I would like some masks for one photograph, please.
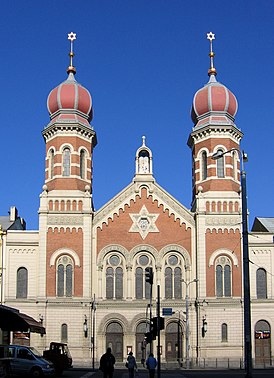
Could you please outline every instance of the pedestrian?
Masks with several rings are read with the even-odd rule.
[[[157,362],[153,354],[154,353],[150,353],[149,357],[147,358],[146,363],[147,368],[149,371],[149,378],[154,378],[155,376],[155,371],[157,364]]]
[[[103,373],[103,377],[106,378],[113,378],[114,367],[116,360],[115,362],[115,358],[111,352],[111,348],[109,347],[108,347],[105,354],[102,355],[100,359],[100,364],[99,371],[100,369]]]
[[[135,369],[137,372],[137,366],[135,356],[134,358],[133,353],[134,352],[130,351],[127,358],[126,367],[128,368],[129,378],[134,378],[135,374]]]

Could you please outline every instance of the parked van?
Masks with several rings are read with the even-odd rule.
[[[22,375],[30,377],[48,377],[55,376],[55,370],[52,363],[43,358],[43,357],[35,348],[31,347],[24,346],[18,345],[0,345],[0,358],[12,376],[22,376]]]

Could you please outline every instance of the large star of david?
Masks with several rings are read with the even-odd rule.
[[[139,213],[135,214],[130,214],[133,223],[129,231],[130,232],[139,232],[142,238],[145,239],[149,232],[160,232],[155,224],[155,223],[159,215],[160,214],[155,214],[149,213],[145,205],[144,204]]]

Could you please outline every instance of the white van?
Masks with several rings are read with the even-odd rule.
[[[35,348],[31,347],[24,346],[18,345],[0,345],[0,358],[11,376],[20,376],[22,375],[30,377],[55,377],[55,371],[52,363],[43,358],[43,357]]]

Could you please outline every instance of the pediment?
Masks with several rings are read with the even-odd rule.
[[[138,182],[133,182],[104,205],[102,208],[95,212],[93,222],[93,226],[102,228],[102,224],[108,224],[109,221],[113,221],[115,215],[119,215],[119,213],[125,211],[125,207],[130,208],[132,201],[135,202],[141,198],[145,190],[147,198],[151,196],[152,200],[158,202],[158,207],[163,206],[164,211],[168,211],[169,216],[173,215],[175,220],[179,220],[180,224],[185,223],[187,228],[192,228],[194,225],[194,214],[184,206],[158,184],[154,182]],[[143,230],[143,236],[145,236],[147,231],[153,232],[153,227],[155,227],[155,214],[149,214],[146,208],[142,208],[140,214],[132,214],[131,217],[133,221],[133,227]],[[144,215],[142,217],[142,211]]]

